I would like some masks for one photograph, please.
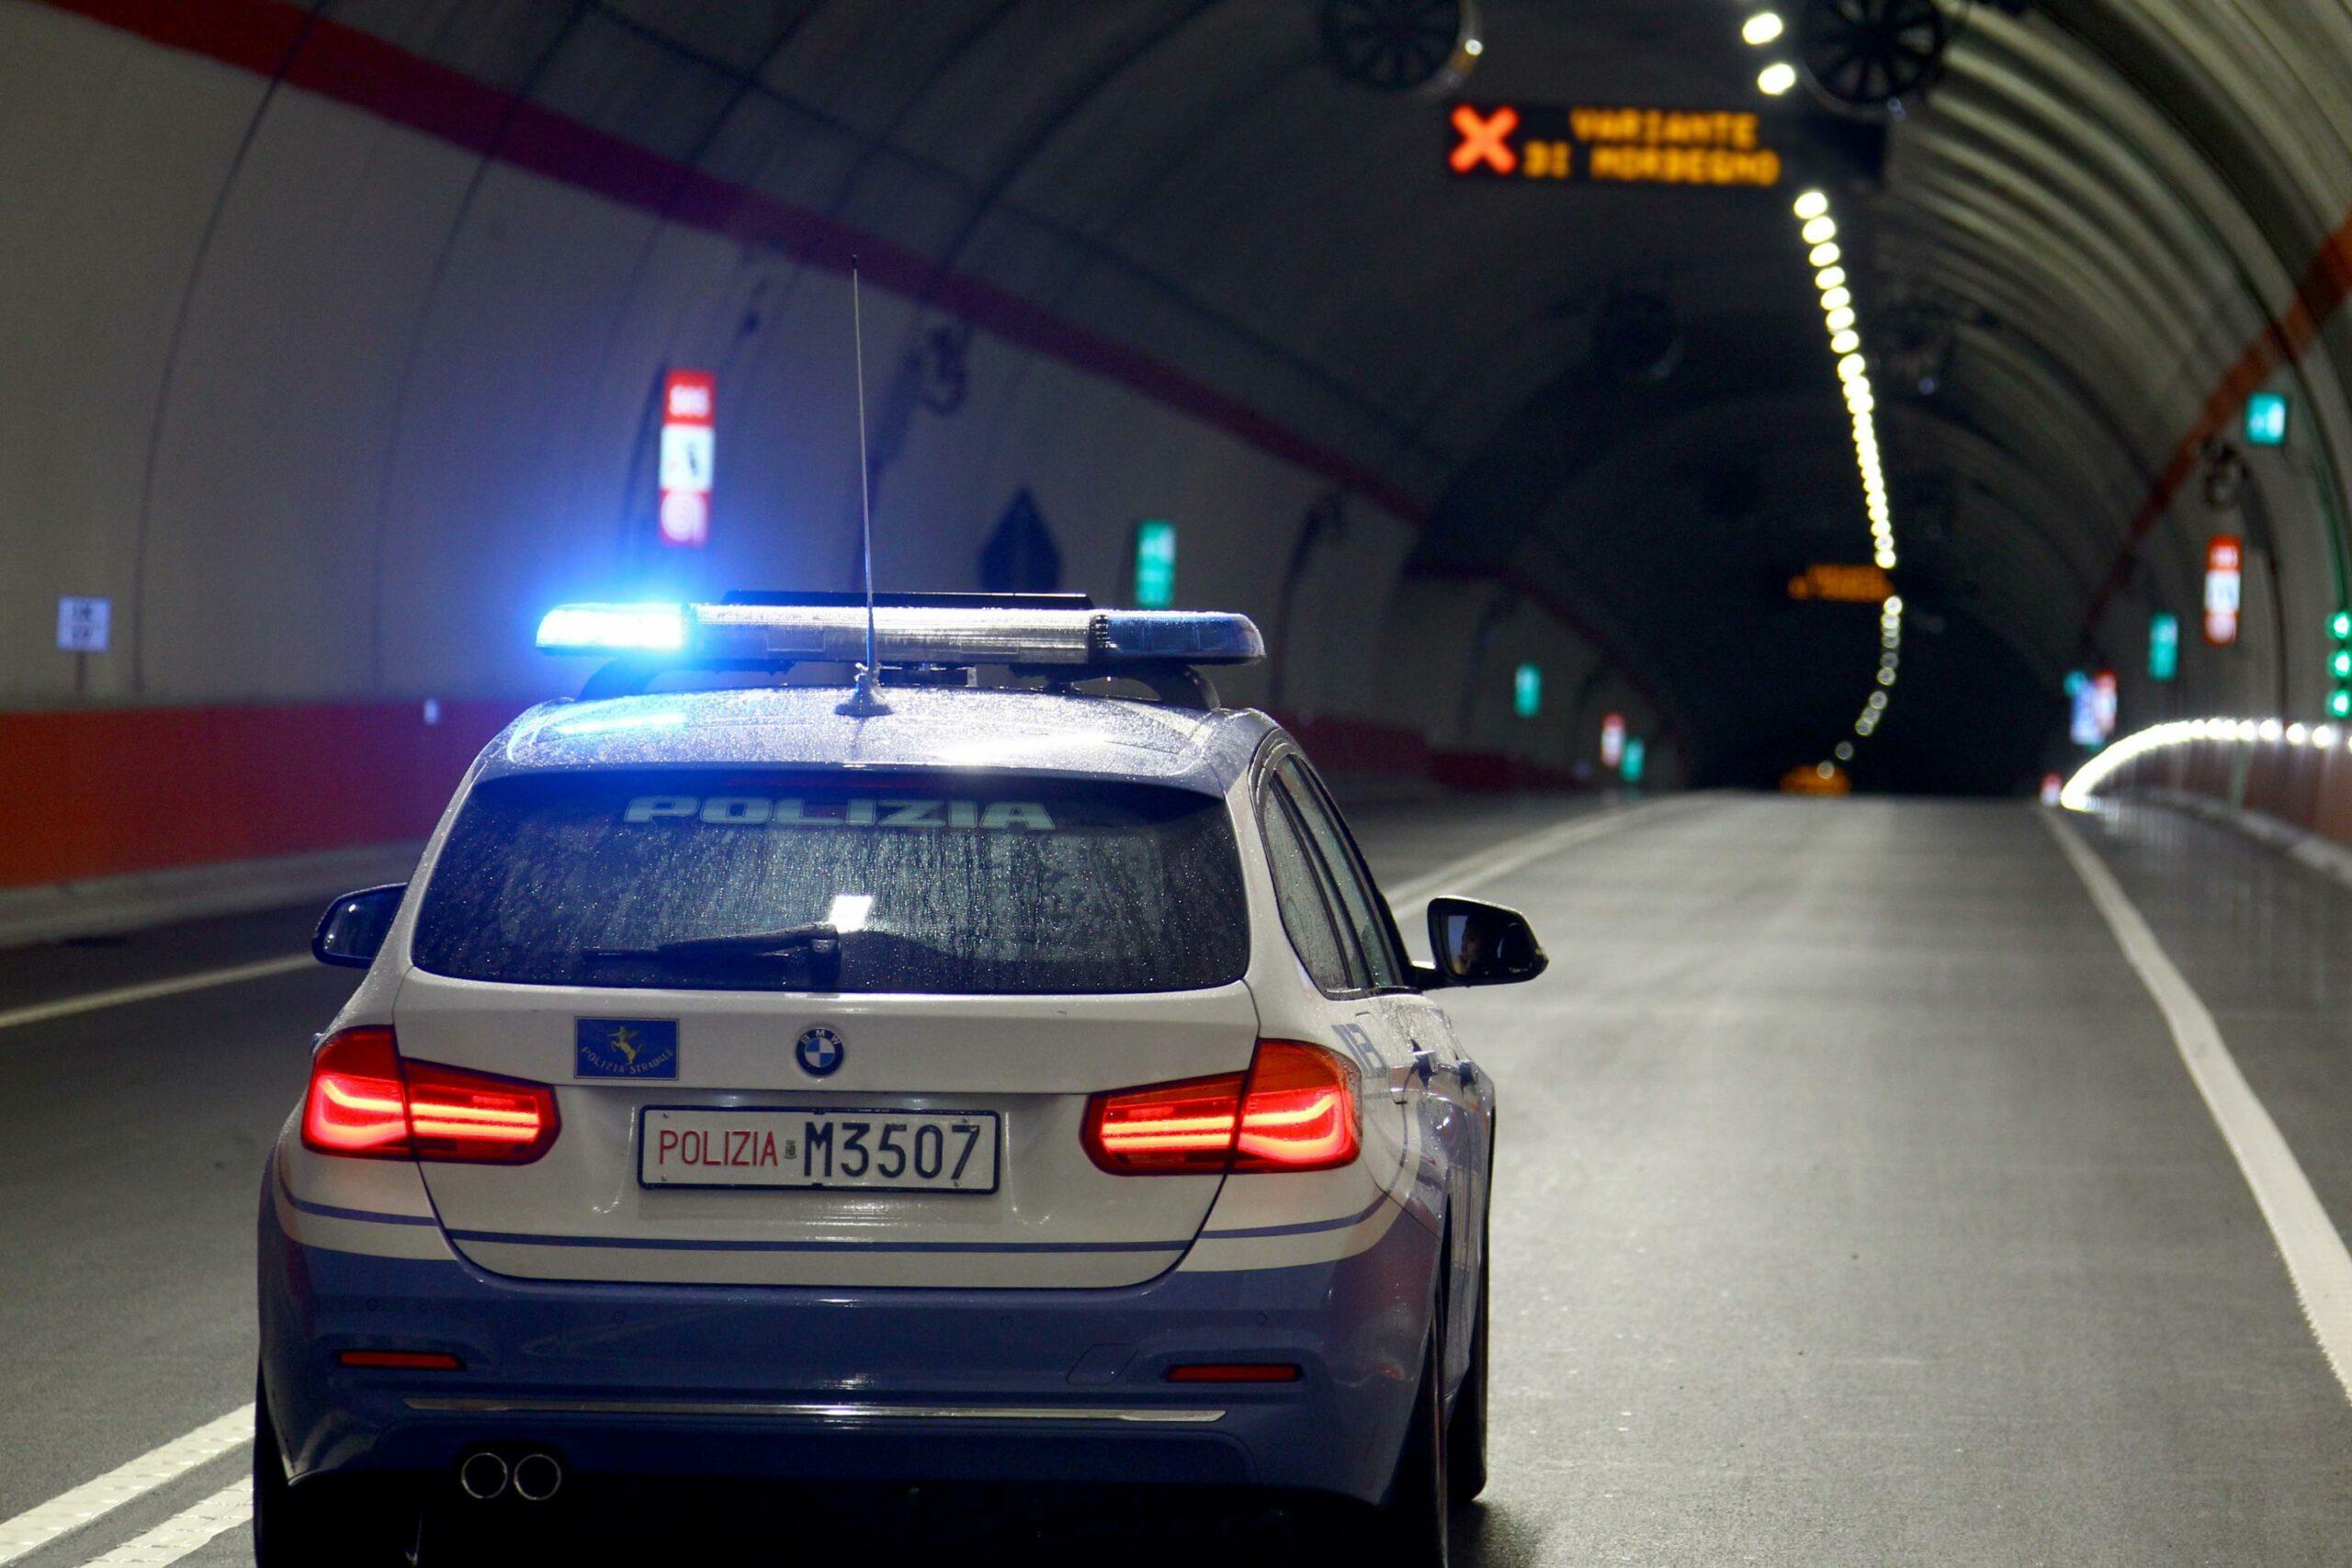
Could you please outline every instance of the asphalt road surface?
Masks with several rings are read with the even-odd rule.
[[[1454,1002],[1464,1037],[1504,1094],[1496,1210],[1493,1487],[1460,1524],[1470,1564],[2352,1563],[2352,1403],[2322,1346],[2352,1309],[2326,1293],[2352,1211],[2352,894],[2213,829],[2154,812],[2065,826],[2089,852],[2078,867],[2041,812],[2021,806],[1698,796],[1607,816],[1540,800],[1386,807],[1358,819],[1385,884],[1424,897],[1441,881],[1528,909],[1555,959],[1544,982]],[[350,983],[341,972],[261,964],[302,951],[311,910],[0,954],[0,1565],[246,1562],[241,1407],[252,1397],[252,1217],[263,1152],[302,1088],[308,1045]],[[227,969],[249,977],[159,996],[123,990]]]

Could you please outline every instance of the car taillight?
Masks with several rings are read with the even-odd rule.
[[[1345,1059],[1317,1046],[1284,1041],[1261,1041],[1250,1071],[1095,1095],[1089,1102],[1083,1132],[1084,1147],[1100,1168],[1121,1175],[1320,1170],[1350,1164],[1360,1151],[1356,1069]]]
[[[303,1113],[302,1138],[305,1146],[318,1153],[357,1157],[416,1158],[438,1161],[520,1164],[538,1159],[552,1144],[560,1128],[553,1090],[542,1085],[400,1057],[390,1028],[363,1027],[342,1032],[324,1043],[316,1055]]]

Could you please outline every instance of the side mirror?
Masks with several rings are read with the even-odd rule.
[[[311,944],[314,956],[324,964],[366,968],[371,964],[380,949],[397,914],[405,890],[404,883],[377,886],[343,895],[330,906],[315,930]]]
[[[1515,910],[1474,900],[1443,897],[1432,899],[1428,909],[1429,934],[1439,985],[1448,987],[1470,987],[1517,983],[1533,979],[1544,971],[1549,962],[1526,919]]]

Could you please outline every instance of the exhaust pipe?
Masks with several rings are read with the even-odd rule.
[[[541,1503],[552,1498],[562,1486],[564,1472],[560,1461],[546,1452],[533,1452],[516,1461],[512,1469],[512,1484],[517,1496],[527,1502]]]
[[[485,1450],[469,1455],[460,1465],[458,1478],[461,1489],[469,1498],[486,1503],[504,1492],[509,1483],[510,1470],[507,1461],[498,1454]]]

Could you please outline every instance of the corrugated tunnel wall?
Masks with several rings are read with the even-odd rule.
[[[1179,604],[1238,607],[1283,635],[1273,669],[1233,680],[1230,696],[1299,715],[1342,767],[1428,775],[1435,745],[1464,777],[1565,778],[1580,729],[1566,701],[1657,716],[1623,682],[1583,681],[1597,657],[1536,608],[1500,617],[1484,694],[1464,697],[1466,639],[1389,623],[1418,504],[1329,446],[1057,310],[1046,278],[1026,296],[834,216],[773,192],[854,179],[842,137],[696,75],[693,62],[565,6],[345,5],[316,15],[259,0],[61,5],[0,4],[0,795],[65,816],[62,830],[0,840],[0,885],[44,882],[418,832],[471,748],[503,716],[578,680],[529,648],[535,618],[553,600],[684,587],[850,585],[856,470],[846,256],[861,249],[877,446],[877,571],[886,587],[978,588],[989,536],[1024,495],[1048,528],[1064,584],[1123,602],[1135,524],[1149,516],[1180,525]],[[652,389],[673,365],[718,376],[718,491],[707,558],[663,560],[650,543]],[[110,649],[78,659],[54,645],[60,595],[111,600]],[[1558,722],[1515,722],[1501,674],[1522,653],[1545,659]],[[943,200],[947,194],[870,152],[860,203]],[[1053,236],[1007,230],[988,272],[1069,271]]]
[[[1877,647],[1867,615],[1841,630],[1779,600],[1774,545],[1851,555],[1861,528],[1811,289],[1781,205],[1615,208],[1488,201],[1443,185],[1430,105],[1351,88],[1317,59],[1311,7],[1286,0],[941,0],[917,7],[806,0],[0,0],[0,795],[24,826],[0,838],[0,887],[321,848],[421,827],[459,758],[503,715],[577,681],[528,649],[534,618],[555,599],[676,588],[849,585],[856,479],[845,269],[864,256],[883,583],[970,589],[1002,518],[1034,508],[1065,585],[1126,601],[1138,521],[1178,525],[1178,604],[1241,608],[1267,627],[1276,657],[1229,692],[1298,719],[1317,753],[1351,772],[1487,783],[1566,778],[1612,710],[1650,740],[1655,780],[1770,778],[1845,734]],[[1916,627],[1894,717],[1874,748],[1889,774],[2014,788],[2067,760],[2058,688],[2068,668],[2116,668],[2129,725],[2199,710],[2320,717],[2329,611],[2346,601],[2342,306],[2352,274],[2352,22],[2299,0],[2052,0],[1970,7],[1932,102],[1889,134],[1883,177],[1839,195],[1888,393],[1883,417]],[[687,561],[651,547],[653,390],[671,367],[718,376],[718,484],[710,550]],[[1594,321],[1634,233],[1677,291],[1693,353],[1680,380],[1634,393],[1586,375]],[[1494,62],[1561,85],[1638,55],[1643,6],[1493,0]],[[2248,543],[2246,635],[2157,687],[2142,673],[2151,612],[2195,619],[2203,540],[2221,531]],[[2234,486],[2208,482],[2252,390],[2296,399],[2284,449],[2238,448]],[[58,649],[63,596],[110,603],[107,652]],[[1541,714],[1513,712],[1519,664],[1544,671]],[[1751,69],[1726,22],[1721,67],[1742,94]]]

